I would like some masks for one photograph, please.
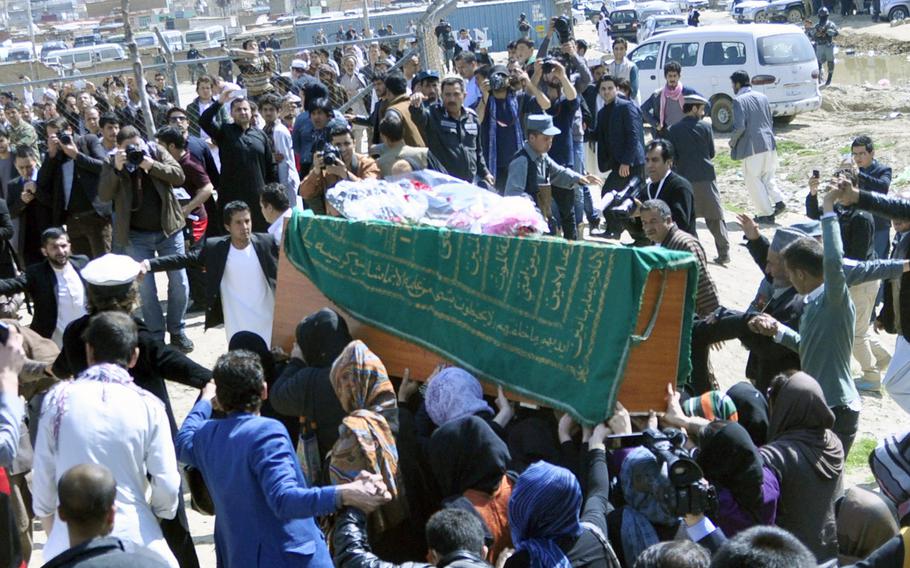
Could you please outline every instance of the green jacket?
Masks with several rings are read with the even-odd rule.
[[[148,173],[162,202],[162,213],[161,224],[164,235],[168,237],[181,230],[185,223],[181,208],[171,188],[181,186],[185,179],[181,166],[169,153],[153,143],[147,144],[155,162]],[[100,201],[113,201],[113,244],[125,248],[129,243],[129,236],[133,196],[130,175],[125,168],[118,172],[110,161],[103,165],[99,181],[98,194]]]

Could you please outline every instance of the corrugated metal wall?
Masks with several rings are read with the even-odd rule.
[[[455,31],[461,28],[487,30],[488,38],[493,44],[489,51],[505,51],[508,43],[519,37],[517,25],[519,14],[525,13],[532,25],[531,39],[539,43],[538,30],[544,32],[549,19],[554,13],[554,0],[508,0],[498,2],[462,3],[446,18],[452,25]],[[362,19],[359,15],[351,16],[338,15],[338,17],[299,24],[295,27],[297,46],[309,46],[313,44],[313,37],[320,28],[324,31],[329,41],[333,41],[339,26],[346,28],[351,24],[359,31],[362,27]],[[425,11],[425,7],[419,7],[374,14],[370,16],[371,29],[377,30],[391,23],[396,33],[406,33],[409,21],[418,19]]]

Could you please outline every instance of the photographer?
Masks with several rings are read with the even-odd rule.
[[[185,250],[182,232],[185,222],[183,211],[172,189],[185,183],[185,175],[179,163],[167,152],[155,144],[144,142],[137,129],[125,125],[117,135],[118,148],[102,168],[99,186],[99,197],[106,201],[113,201],[114,220],[113,229],[113,245],[116,250],[124,250],[137,261],[153,258],[157,255],[183,254]],[[171,343],[184,350],[190,344],[184,333],[184,317],[187,304],[188,286],[186,272],[182,268],[168,272],[167,323],[163,315],[154,278],[143,278],[140,288],[143,318],[151,333],[163,341],[166,327],[171,336]]]
[[[111,205],[101,201],[98,196],[99,175],[107,156],[99,139],[90,133],[76,138],[69,124],[64,118],[57,118],[46,123],[48,155],[38,171],[37,190],[45,195],[52,207],[51,226],[66,226],[75,253],[95,258],[111,251]]]
[[[41,262],[45,259],[41,249],[41,233],[50,226],[51,208],[46,193],[37,193],[38,156],[30,146],[19,147],[14,153],[15,165],[19,177],[11,181],[8,188],[7,201],[11,218],[14,223],[18,221],[17,237],[12,245],[23,266]]]
[[[551,106],[546,94],[536,88],[543,75],[542,64],[535,64],[533,77],[528,77],[526,72],[518,70],[512,77],[506,67],[498,65],[489,70],[488,77],[480,80],[481,100],[477,107],[478,119],[481,123],[481,144],[486,150],[486,164],[496,180],[497,193],[503,194],[511,160],[520,149],[524,138],[524,118],[529,112],[532,101],[536,101],[539,108],[545,111]]]
[[[331,144],[325,144],[320,152],[315,153],[313,167],[301,183],[299,192],[307,206],[317,214],[327,214],[325,191],[342,180],[356,181],[368,178],[379,178],[380,169],[375,160],[366,155],[355,153],[352,132],[347,126],[332,129],[330,136]]]

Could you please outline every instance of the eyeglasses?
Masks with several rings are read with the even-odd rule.
[[[178,122],[183,122],[187,121],[187,117],[185,116],[172,116],[169,118],[169,122],[173,123]]]

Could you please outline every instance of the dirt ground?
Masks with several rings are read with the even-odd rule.
[[[877,144],[876,158],[893,167],[895,180],[892,188],[898,191],[910,188],[910,137],[905,138],[910,112],[910,88],[906,80],[894,80],[882,87],[876,83],[857,84],[835,72],[834,84],[823,91],[824,101],[821,110],[798,116],[790,125],[777,128],[780,164],[778,178],[790,210],[778,219],[783,225],[801,220],[806,189],[804,182],[814,168],[826,172],[837,168],[853,137],[862,134],[870,135]],[[741,230],[734,217],[737,212],[752,212],[737,164],[729,159],[728,135],[716,135],[717,161],[719,185],[727,212],[727,220],[733,246],[731,252],[732,262],[726,267],[711,265],[710,270],[724,305],[734,308],[747,306],[762,276],[741,243]],[[865,484],[871,481],[865,457],[876,440],[891,432],[910,428],[910,417],[885,394],[881,396],[864,395],[859,434],[848,464],[848,482]],[[865,16],[856,16],[845,23],[838,17],[833,18],[842,28],[839,56],[848,52],[898,55],[910,52],[910,25],[893,27],[886,24],[874,24]],[[210,366],[227,347],[223,329],[213,329],[203,334],[203,316],[197,315],[188,319],[187,333],[197,346],[191,357],[202,365]],[[712,362],[725,387],[743,379],[747,353],[738,342],[726,342],[719,352],[712,352]],[[214,519],[189,511],[190,523],[201,565],[205,568],[216,566],[213,541]],[[185,417],[198,393],[179,384],[169,383],[169,389],[178,423]],[[699,234],[710,258],[716,255],[711,238],[703,223],[699,223]],[[36,549],[29,566],[36,567],[42,564],[40,549],[45,536],[36,529]],[[725,13],[710,11],[702,17],[706,26],[729,20]],[[579,35],[597,45],[592,26],[580,26]],[[880,339],[889,350],[893,350],[895,336],[881,335]],[[192,87],[184,83],[180,93],[187,101],[192,95]],[[165,290],[164,276],[158,275],[159,290]]]

